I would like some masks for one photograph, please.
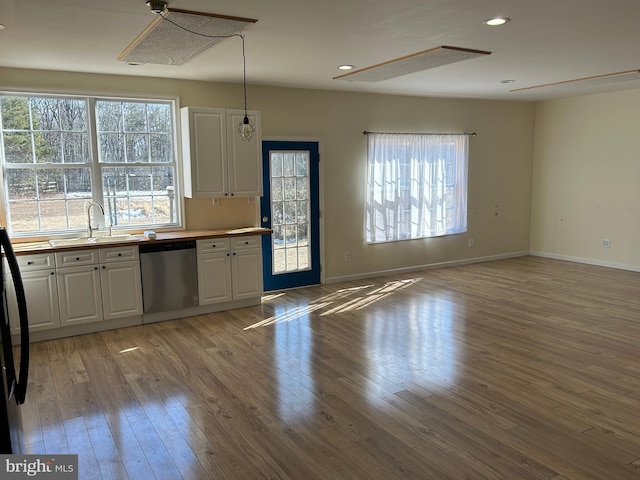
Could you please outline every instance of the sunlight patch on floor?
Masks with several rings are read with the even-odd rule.
[[[137,350],[139,348],[138,346],[134,346],[134,347],[127,348],[120,351],[118,352],[122,354]]]
[[[324,296],[307,305],[299,306],[283,314],[278,312],[274,315],[244,328],[246,330],[273,325],[277,323],[294,321],[301,318],[311,312],[328,308],[328,310],[321,312],[320,317],[338,313],[343,313],[355,310],[360,310],[413,285],[421,281],[423,277],[412,278],[388,282],[380,286],[373,284],[340,289],[333,293]],[[286,292],[280,292],[262,296],[263,302],[268,302],[286,296]]]

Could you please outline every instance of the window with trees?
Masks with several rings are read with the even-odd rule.
[[[468,135],[434,134],[402,134],[368,133],[368,165],[365,222],[365,238],[368,244],[462,233],[467,230],[467,189]]]
[[[6,223],[12,235],[35,236],[86,230],[86,203],[92,201],[103,204],[105,215],[102,225],[125,229],[155,228],[180,225],[180,203],[176,195],[175,114],[174,101],[13,94],[0,94],[0,159],[2,164]]]

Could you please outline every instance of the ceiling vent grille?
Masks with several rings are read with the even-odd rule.
[[[478,50],[447,46],[441,46],[426,50],[378,64],[344,74],[332,78],[350,81],[377,82],[457,62],[491,54],[491,52]]]
[[[128,63],[171,65],[183,65],[225,38],[238,33],[258,20],[167,8],[163,14],[157,16],[154,20],[119,56],[118,60]]]

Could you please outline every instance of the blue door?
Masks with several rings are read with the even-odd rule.
[[[262,226],[273,230],[272,234],[262,236],[263,248],[263,276],[264,290],[269,291],[320,284],[319,206],[319,155],[317,142],[284,142],[264,141],[262,145],[263,157],[264,194],[261,200]]]

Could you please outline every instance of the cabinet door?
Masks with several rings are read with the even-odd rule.
[[[27,305],[27,310],[29,326],[29,331],[45,330],[60,327],[60,322],[57,285],[55,269],[35,271],[26,271],[21,274]],[[20,331],[18,323],[19,316],[14,288],[8,277],[5,283],[7,287],[7,301],[9,309],[9,316],[11,323],[11,333],[16,335]]]
[[[143,311],[141,281],[140,266],[138,262],[133,261],[106,264],[101,266],[100,272],[102,292],[102,303],[104,318],[106,320],[133,316],[142,315]]]
[[[242,250],[232,253],[231,259],[232,265],[232,273],[233,299],[253,298],[262,295],[263,290],[261,249],[255,249],[251,250]]]
[[[198,282],[199,305],[205,305],[233,300],[231,284],[231,261],[229,252],[202,254],[197,256]]]
[[[103,319],[99,268],[96,264],[76,267],[57,269],[58,283],[58,292],[60,307],[60,326],[67,326],[98,321]]]
[[[227,177],[227,160],[225,128],[225,109],[185,107],[181,109],[183,150],[184,191],[185,197],[216,197],[223,196],[228,192]]]
[[[226,110],[227,128],[226,127],[229,167],[229,192],[230,196],[259,197],[263,194],[262,160],[261,153],[261,130],[260,111],[248,111],[251,123],[255,125],[255,131],[253,137],[248,141],[242,139],[238,130],[238,125],[242,123],[244,118],[244,110]]]

